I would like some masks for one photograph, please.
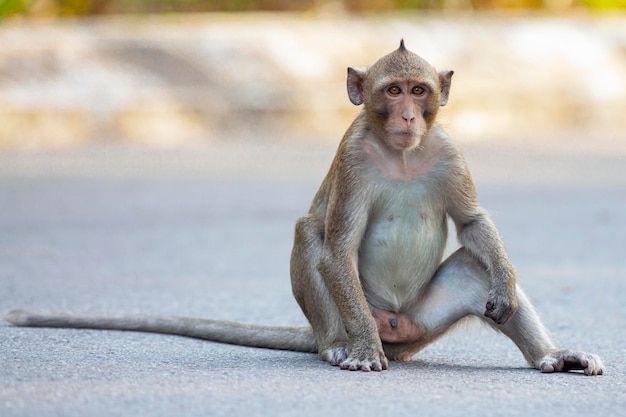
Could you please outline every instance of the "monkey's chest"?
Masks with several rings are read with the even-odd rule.
[[[361,282],[366,296],[373,307],[394,311],[400,311],[406,305],[412,304],[432,277],[439,265],[443,256],[447,239],[447,226],[445,212],[436,201],[424,197],[424,193],[398,193],[391,198],[385,198],[371,217],[359,250],[359,270]]]

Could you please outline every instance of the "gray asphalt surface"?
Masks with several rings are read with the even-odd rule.
[[[467,325],[423,351],[409,363],[394,363],[383,373],[348,372],[326,365],[315,355],[239,347],[189,339],[140,333],[18,328],[0,323],[0,416],[13,416],[373,416],[388,415],[411,416],[626,416],[626,280],[626,159],[623,152],[568,152],[557,146],[549,152],[476,143],[465,150],[484,206],[493,213],[523,285],[560,346],[581,348],[602,355],[607,368],[603,377],[584,377],[581,373],[544,375],[527,368],[521,354],[508,339],[480,326]],[[267,324],[301,325],[306,323],[290,293],[288,266],[294,222],[306,209],[331,159],[335,144],[250,145],[220,144],[197,150],[162,152],[114,148],[54,153],[0,153],[0,314],[18,307],[80,311],[120,311],[175,314]]]

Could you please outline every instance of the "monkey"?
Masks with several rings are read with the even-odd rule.
[[[17,326],[111,329],[165,333],[240,345],[318,353],[324,361],[345,370],[380,371],[388,369],[389,361],[408,361],[423,348],[441,337],[465,317],[476,317],[512,339],[530,366],[546,373],[582,370],[585,375],[603,375],[603,365],[599,355],[556,347],[526,294],[517,284],[516,271],[509,258],[501,236],[486,210],[479,205],[477,192],[461,150],[435,120],[440,107],[447,105],[453,74],[451,70],[438,71],[418,55],[406,49],[403,39],[398,49],[384,56],[367,69],[347,68],[347,92],[351,103],[364,106],[341,140],[329,170],[311,204],[309,212],[296,221],[290,264],[292,293],[311,326],[299,327],[273,327],[204,319],[139,315],[92,315],[14,310],[5,319]],[[453,221],[460,247],[444,260],[448,234],[448,217]]]

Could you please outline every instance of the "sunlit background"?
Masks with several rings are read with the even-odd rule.
[[[626,138],[626,0],[368,0],[364,1],[210,0],[0,0],[0,150],[67,149],[97,145],[128,145],[145,147],[174,148],[232,140],[278,140],[337,141],[359,110],[350,104],[345,93],[346,66],[364,67],[391,50],[404,38],[408,47],[439,68],[455,69],[450,103],[440,119],[460,142],[532,137],[579,137]]]

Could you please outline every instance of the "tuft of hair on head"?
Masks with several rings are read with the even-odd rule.
[[[404,44],[404,40],[402,37],[399,48],[398,47],[398,51],[402,52],[406,52],[407,50]]]

